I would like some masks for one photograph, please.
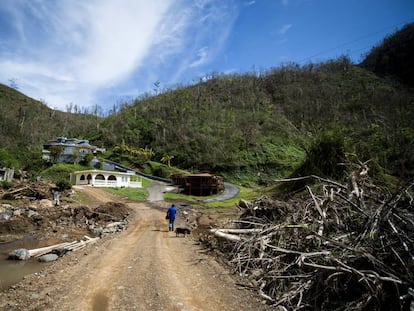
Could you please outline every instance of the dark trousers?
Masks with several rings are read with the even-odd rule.
[[[174,231],[174,223],[175,219],[169,219],[169,231]]]

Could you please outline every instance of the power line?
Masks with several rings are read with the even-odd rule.
[[[328,49],[321,51],[300,60],[299,59],[299,63],[301,63],[305,61],[310,60],[313,58],[327,53],[343,47],[373,36],[383,32],[392,28],[398,27],[407,24],[411,22],[409,21],[405,21],[399,23],[388,26],[374,32],[358,37],[357,38]],[[366,49],[364,48],[359,48],[356,50],[354,50],[349,53],[355,53],[356,51]],[[369,48],[370,46],[366,47]]]

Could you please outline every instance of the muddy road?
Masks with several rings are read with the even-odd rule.
[[[212,257],[191,237],[176,237],[175,233],[168,232],[163,203],[159,205],[156,209],[145,203],[127,203],[135,211],[127,230],[111,237],[100,240],[96,245],[92,245],[78,252],[70,253],[47,267],[39,274],[29,276],[9,290],[0,293],[0,310],[171,310],[267,310],[266,306],[262,304],[254,293],[238,286],[227,270]],[[86,193],[101,202],[116,199],[99,188],[87,188]]]

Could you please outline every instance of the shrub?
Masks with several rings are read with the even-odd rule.
[[[2,181],[0,182],[1,188],[6,189],[10,189],[12,186],[13,185],[12,182],[6,181]]]
[[[311,175],[316,175],[320,177],[337,179],[341,179],[345,172],[345,166],[340,164],[344,164],[346,160],[345,149],[345,139],[341,132],[337,130],[330,130],[321,133],[315,140],[307,151],[305,160],[294,172],[290,177],[303,177]],[[282,191],[289,192],[294,192],[299,191],[305,187],[305,185],[311,182],[311,180],[300,180],[294,182],[285,184],[280,187]]]
[[[70,182],[66,180],[61,180],[57,182],[56,185],[59,191],[63,191],[68,190],[72,188],[72,186]]]
[[[308,150],[305,161],[300,169],[302,176],[314,174],[323,177],[340,179],[343,175],[345,168],[342,164],[346,161],[345,150],[345,141],[342,133],[336,130],[322,132]]]

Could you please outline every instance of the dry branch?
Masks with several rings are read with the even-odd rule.
[[[303,201],[280,202],[266,197],[250,203],[244,202],[240,219],[231,222],[240,227],[235,229],[215,229],[210,232],[228,243],[219,245],[228,252],[229,262],[237,273],[256,287],[260,295],[267,301],[282,309],[291,310],[328,310],[332,309],[347,310],[400,310],[407,309],[414,298],[414,291],[411,287],[414,283],[414,228],[413,183],[393,195],[373,184],[369,177],[367,163],[362,163],[350,176],[346,187],[341,183],[311,175],[299,179],[315,179],[321,183],[307,188],[309,198]],[[288,183],[293,179],[277,181]]]
[[[241,237],[237,235],[225,233],[223,232],[219,229],[211,229],[210,231],[216,236],[233,242],[237,242],[241,240]]]

